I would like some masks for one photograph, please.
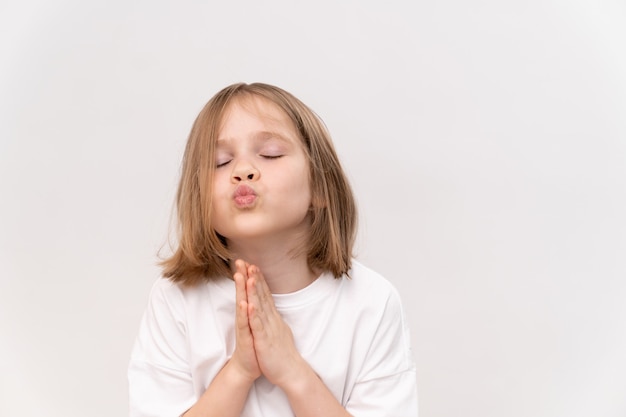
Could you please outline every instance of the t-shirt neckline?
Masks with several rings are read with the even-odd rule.
[[[295,309],[300,308],[315,302],[320,299],[328,295],[334,287],[340,280],[335,279],[330,272],[324,272],[304,288],[290,293],[273,294],[274,302],[278,311]],[[226,295],[234,298],[235,289],[233,280],[229,278],[225,277],[224,278],[213,281],[214,285],[222,292]]]

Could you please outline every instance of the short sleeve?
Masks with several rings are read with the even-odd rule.
[[[415,365],[412,357],[409,332],[398,293],[393,288],[386,303],[379,322],[371,341],[365,362],[360,372],[356,383],[346,404],[346,410],[356,417],[417,417],[418,412],[417,382]]]
[[[139,330],[131,356],[128,371],[130,417],[179,417],[195,403],[192,379],[188,363],[189,352],[182,294],[178,286],[165,279],[159,279],[153,286],[149,297],[148,304],[141,321]]]

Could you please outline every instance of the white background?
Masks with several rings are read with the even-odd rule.
[[[126,366],[151,283],[159,276],[156,253],[165,241],[184,143],[197,112],[216,91],[231,83],[261,81],[283,86],[313,108],[326,121],[356,192],[362,219],[357,253],[364,263],[384,274],[400,289],[409,318],[418,371],[421,417],[624,417],[626,408],[626,4],[619,0],[441,1],[232,1],[3,1],[0,6],[0,416],[122,416],[127,414]]]

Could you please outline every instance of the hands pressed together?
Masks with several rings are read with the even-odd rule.
[[[240,260],[236,260],[234,278],[236,290],[236,345],[231,362],[246,380],[253,381],[263,375],[273,384],[283,388],[288,384],[296,382],[302,368],[308,366],[297,350],[294,343],[293,334],[276,309],[271,292],[259,268]]]
[[[259,268],[238,259],[235,263],[236,310],[235,325],[236,344],[232,357],[213,380],[199,400],[183,415],[187,417],[205,416],[240,416],[250,388],[253,382],[262,375],[270,382],[283,390],[295,415],[299,417],[336,416],[346,417],[350,416],[296,349],[292,332],[276,309],[271,292]]]

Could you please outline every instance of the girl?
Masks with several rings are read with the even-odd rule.
[[[323,122],[292,94],[269,84],[238,84],[224,88],[207,103],[194,123],[186,146],[177,198],[179,234],[178,245],[172,256],[162,262],[164,278],[154,283],[129,364],[130,416],[241,416],[248,417],[417,416],[416,376],[410,349],[408,331],[397,292],[388,281],[351,258],[356,229],[356,209],[352,193]]]

